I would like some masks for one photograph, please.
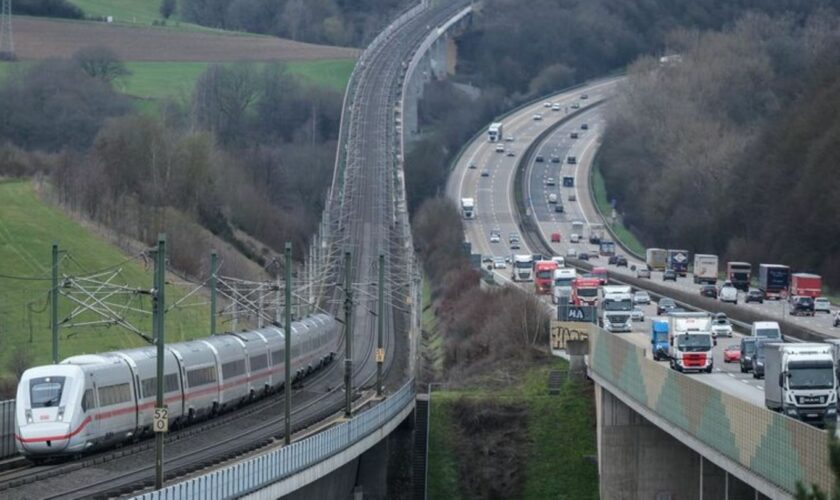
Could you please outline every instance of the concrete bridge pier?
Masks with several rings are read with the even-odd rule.
[[[742,499],[757,500],[767,498],[745,483],[708,460],[647,420],[609,392],[596,383],[595,390],[597,421],[597,437],[600,497],[619,500],[738,500]]]

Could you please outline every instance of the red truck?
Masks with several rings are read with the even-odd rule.
[[[534,276],[535,292],[540,295],[552,293],[554,269],[555,271],[558,267],[558,263],[554,261],[536,261],[534,268]]]
[[[790,296],[806,296],[814,298],[821,296],[822,290],[822,279],[820,275],[805,273],[793,273],[791,277]]]
[[[572,303],[577,306],[597,306],[600,283],[599,279],[594,277],[590,278],[578,277],[572,283]]]

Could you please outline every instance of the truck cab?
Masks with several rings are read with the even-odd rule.
[[[514,256],[512,267],[512,280],[516,282],[527,282],[533,280],[533,272],[534,260],[532,255],[528,254],[519,254]]]
[[[539,295],[543,295],[552,293],[554,278],[554,271],[558,268],[558,264],[556,262],[549,260],[545,261],[541,260],[534,263],[534,275],[535,293]]]
[[[615,286],[615,287],[603,287],[604,294],[601,304],[602,309],[601,322],[602,327],[609,332],[632,332],[632,320],[633,300],[630,287]]]
[[[836,425],[837,415],[837,382],[833,346],[828,344],[812,343],[790,344],[770,343],[765,346],[765,403],[767,408],[784,414],[789,417],[810,423],[817,426]]]
[[[474,198],[462,198],[461,201],[462,215],[464,219],[475,219],[475,202]]]
[[[553,303],[557,304],[564,300],[568,302],[572,302],[572,284],[576,277],[576,271],[571,268],[559,268],[554,271],[554,280],[552,300]]]
[[[671,313],[668,318],[669,324],[669,351],[670,365],[672,369],[683,372],[688,371],[696,371],[709,373],[713,372],[713,348],[716,343],[711,335],[711,317],[706,313],[700,313],[683,312],[679,313]]]
[[[599,298],[598,296],[599,292],[600,282],[597,278],[591,278],[577,277],[572,283],[572,301],[574,305],[581,306],[597,306]]]

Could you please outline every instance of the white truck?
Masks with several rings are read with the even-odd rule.
[[[461,203],[462,215],[464,219],[474,219],[476,215],[475,204],[475,200],[472,198],[462,198]]]
[[[680,371],[699,371],[709,373],[713,372],[713,348],[716,343],[711,332],[712,321],[709,313],[695,312],[670,313],[668,317],[669,327],[669,344],[668,353],[671,368]]]
[[[632,332],[632,319],[633,301],[632,290],[630,286],[602,286],[603,297],[601,301],[601,324],[604,329],[612,333],[619,332]]]
[[[527,254],[518,254],[514,256],[512,268],[512,280],[516,282],[524,282],[533,281],[533,272],[534,260],[533,255]]]
[[[716,284],[718,276],[718,256],[709,254],[695,254],[694,258],[693,273],[693,280],[695,284],[705,283],[706,284]]]
[[[648,270],[655,271],[664,271],[667,267],[668,252],[666,249],[656,248],[650,248],[646,250],[646,263]]]
[[[570,302],[572,294],[572,283],[577,276],[576,269],[562,267],[555,270],[553,274],[554,282],[553,286],[552,301],[554,304],[558,304],[564,299]]]
[[[503,124],[500,122],[494,122],[489,125],[488,131],[488,138],[489,142],[497,142],[503,140]]]
[[[765,404],[767,408],[784,414],[790,417],[819,426],[829,424],[836,425],[837,415],[837,381],[833,346],[828,344],[812,343],[787,344],[783,343],[771,343],[764,346],[765,352]]]

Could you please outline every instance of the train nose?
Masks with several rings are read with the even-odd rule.
[[[68,445],[71,437],[70,432],[70,424],[54,422],[46,423],[31,424],[19,428],[16,437],[19,450],[24,454],[48,454],[63,451]]]

